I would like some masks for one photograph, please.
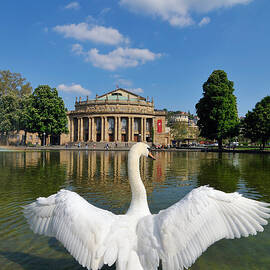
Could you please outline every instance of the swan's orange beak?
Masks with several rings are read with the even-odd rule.
[[[156,159],[149,151],[148,157],[152,158],[153,160],[157,160]]]

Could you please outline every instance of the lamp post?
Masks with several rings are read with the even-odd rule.
[[[46,133],[44,131],[43,136],[43,146],[45,146],[45,137]]]

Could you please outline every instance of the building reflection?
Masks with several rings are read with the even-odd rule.
[[[66,173],[67,182],[83,183],[87,185],[93,183],[109,183],[128,184],[128,173],[127,162],[128,152],[122,151],[46,151],[34,152],[16,152],[9,156],[10,162],[5,158],[5,162],[11,166],[24,168],[37,167],[37,168],[54,165],[65,169]],[[168,152],[154,152],[156,159],[155,161],[142,156],[140,163],[140,169],[141,177],[147,187],[151,183],[162,183],[171,176],[177,177],[177,179],[184,181],[190,180],[190,176],[197,173],[199,167],[198,160],[200,153],[196,152],[184,152],[180,153]]]

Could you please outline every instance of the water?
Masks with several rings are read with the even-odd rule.
[[[55,269],[59,270],[68,269],[84,269],[68,253],[56,239],[33,234],[22,215],[21,206],[28,204],[38,197],[51,195],[62,188],[67,188],[78,193],[94,205],[112,211],[117,214],[125,212],[128,207],[131,194],[127,178],[127,152],[89,152],[79,151],[23,152],[9,152],[1,151],[0,156],[0,270],[22,269],[26,270]],[[156,213],[181,199],[184,195],[196,187],[208,184],[213,187],[228,192],[238,191],[248,197],[262,201],[270,202],[270,155],[240,154],[225,154],[193,152],[163,152],[155,154],[157,161],[143,158],[141,164],[141,174],[146,187],[151,211]],[[266,225],[265,232],[251,237],[234,240],[223,240],[216,243],[207,250],[190,269],[196,270],[270,269],[270,225]]]

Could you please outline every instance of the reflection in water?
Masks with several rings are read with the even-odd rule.
[[[216,155],[215,153],[208,153],[210,154],[200,160],[200,167],[199,172],[197,177],[199,186],[204,185],[208,185],[217,189],[222,190],[226,192],[233,192],[237,190],[237,186],[240,178],[240,168],[235,163],[235,157],[231,158],[231,157],[220,154]]]
[[[49,196],[62,188],[66,188],[76,191],[94,205],[107,209],[116,213],[124,213],[128,208],[131,196],[127,172],[127,152],[58,151],[46,151],[42,152],[0,152],[0,265],[2,270],[19,269],[82,269],[66,251],[59,242],[52,238],[37,236],[30,231],[22,215],[20,206],[28,203],[41,196]],[[141,176],[146,187],[151,211],[155,213],[171,205],[179,200],[195,187],[208,184],[213,187],[228,192],[238,191],[249,197],[270,202],[270,156],[264,155],[225,154],[193,152],[155,152],[156,162],[146,158],[141,159]],[[207,252],[190,269],[269,269],[270,261],[268,256],[270,249],[270,230],[268,225],[264,234],[234,241],[222,241],[209,248]]]
[[[245,159],[242,159],[241,164],[241,176],[245,183],[245,189],[249,191],[246,193],[253,193],[255,197],[257,197],[265,201],[270,201],[270,155],[258,155],[256,160],[253,155],[247,155]]]

